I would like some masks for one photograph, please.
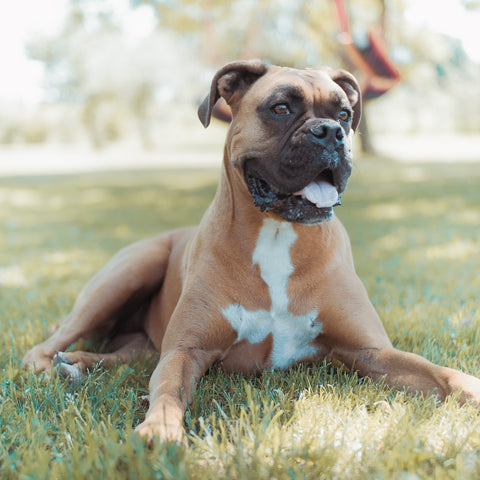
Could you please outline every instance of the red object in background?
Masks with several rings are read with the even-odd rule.
[[[356,46],[351,36],[346,8],[343,0],[335,0],[340,31],[339,40],[346,54],[346,59],[353,69],[355,69],[363,73],[363,79],[361,79],[362,91],[362,95],[364,100],[376,98],[387,92],[402,80],[401,74],[399,70],[391,60],[388,55],[387,48],[382,33],[382,28],[377,26],[369,28],[367,33],[368,41],[368,45],[364,48],[360,48]],[[221,97],[217,102],[213,109],[212,116],[222,121],[230,122],[232,118],[231,109]]]
[[[339,39],[345,50],[348,62],[356,69],[364,74],[364,79],[362,82],[363,98],[366,100],[378,97],[393,88],[401,79],[401,74],[399,70],[391,60],[388,55],[387,48],[382,33],[382,28],[377,26],[369,28],[367,33],[368,39],[368,45],[361,49],[356,46],[351,35],[344,0],[335,0],[340,30]]]

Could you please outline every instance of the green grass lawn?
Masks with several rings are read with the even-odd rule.
[[[284,372],[266,371],[254,378],[229,375],[214,367],[201,381],[184,420],[189,436],[186,445],[156,444],[151,450],[132,432],[147,410],[147,382],[155,363],[151,360],[109,369],[97,368],[79,385],[74,386],[55,378],[38,378],[22,370],[20,363],[24,351],[48,335],[48,328],[69,310],[82,284],[122,246],[160,231],[198,222],[214,193],[218,172],[208,170],[133,172],[73,176],[0,179],[0,436],[0,479],[42,479],[108,478],[227,479],[355,479],[480,478],[480,415],[473,405],[458,406],[452,398],[442,405],[431,398],[412,397],[358,377],[336,364],[297,365]],[[480,323],[480,164],[395,164],[382,159],[360,159],[337,214],[350,232],[358,270],[395,346],[480,376],[480,347],[477,334]]]

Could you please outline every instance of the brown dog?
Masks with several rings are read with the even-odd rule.
[[[77,379],[96,362],[126,362],[151,345],[162,354],[150,382],[150,409],[137,431],[146,437],[179,440],[183,434],[183,415],[186,403],[191,400],[195,383],[214,362],[220,362],[227,370],[248,373],[271,367],[285,368],[294,362],[337,359],[375,380],[384,376],[388,385],[426,394],[433,392],[441,398],[458,391],[460,400],[480,401],[480,380],[450,368],[437,366],[414,354],[394,350],[358,276],[355,272],[348,236],[333,210],[346,186],[352,168],[351,139],[361,115],[360,91],[356,80],[347,72],[327,68],[300,70],[265,65],[259,62],[234,62],[223,67],[214,77],[210,93],[198,110],[205,128],[209,124],[212,108],[220,95],[232,108],[233,119],[226,140],[221,180],[215,197],[198,228],[181,229],[141,241],[120,251],[82,290],[71,312],[50,339],[28,351],[22,362],[42,372],[55,364],[62,374]],[[80,337],[93,334],[112,340],[112,353],[96,354],[80,351],[61,353]]]

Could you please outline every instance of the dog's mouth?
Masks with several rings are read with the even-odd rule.
[[[255,204],[262,212],[273,211],[287,221],[312,224],[319,223],[329,220],[333,214],[333,207],[341,204],[340,195],[333,181],[333,172],[329,169],[325,169],[312,181],[299,190],[293,193],[283,193],[249,170],[245,169],[245,178],[247,186]]]

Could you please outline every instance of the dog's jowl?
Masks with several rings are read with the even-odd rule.
[[[233,117],[227,136],[220,182],[214,199],[198,227],[172,231],[138,242],[122,250],[82,289],[71,312],[49,339],[27,351],[22,363],[38,372],[55,367],[63,375],[77,380],[93,365],[101,360],[106,365],[129,361],[149,348],[160,351],[160,360],[150,379],[150,408],[136,431],[147,438],[179,440],[183,437],[183,414],[187,403],[191,400],[195,383],[215,361],[230,371],[250,373],[269,367],[285,368],[294,362],[335,359],[374,379],[384,377],[387,385],[425,394],[433,393],[442,399],[455,391],[461,400],[480,401],[480,379],[446,367],[440,367],[415,354],[394,350],[358,276],[355,272],[348,236],[334,213],[352,170],[352,137],[359,124],[361,112],[360,88],[354,77],[345,71],[326,68],[298,70],[253,62],[232,62],[216,72],[209,94],[199,108],[199,118],[206,128],[213,108],[220,96],[230,105]],[[79,338],[89,335],[110,341],[107,354],[65,350]]]

